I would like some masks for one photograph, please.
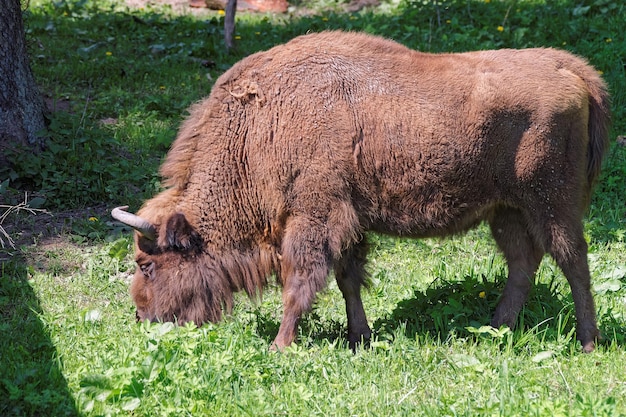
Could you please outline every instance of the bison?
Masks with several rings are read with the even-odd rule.
[[[293,343],[301,316],[311,308],[317,293],[324,288],[332,270],[346,303],[349,345],[353,346],[371,335],[359,292],[366,283],[367,232],[420,238],[457,234],[486,221],[508,264],[508,279],[490,325],[514,325],[532,285],[534,273],[546,252],[556,261],[571,286],[577,322],[577,336],[586,352],[593,350],[598,335],[582,221],[608,145],[609,95],[599,73],[582,59],[564,51],[552,49],[498,50],[463,53],[431,54],[415,51],[389,40],[360,33],[326,32],[306,35],[241,60],[219,78],[207,98],[192,106],[161,168],[165,190],[146,202],[135,216],[121,206],[113,210],[112,217],[135,228],[136,271],[130,289],[139,320],[217,322],[233,306],[233,293],[244,289],[250,297],[259,295],[273,273],[282,287],[283,317],[272,347],[279,350]]]

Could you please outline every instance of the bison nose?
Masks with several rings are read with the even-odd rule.
[[[140,322],[141,320],[141,318],[137,309],[135,313],[136,318],[136,322]]]

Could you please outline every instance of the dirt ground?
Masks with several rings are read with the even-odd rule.
[[[94,218],[98,221],[107,222],[111,221],[109,213],[111,208],[106,205],[61,211],[41,211],[29,212],[25,210],[9,213],[0,225],[0,235],[3,245],[0,245],[0,264],[21,256],[26,252],[40,252],[53,251],[57,248],[69,245],[74,246],[70,239],[74,223],[89,221],[88,218]],[[8,209],[0,202],[0,217]],[[8,240],[10,236],[12,243]]]

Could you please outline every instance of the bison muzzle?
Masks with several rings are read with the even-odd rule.
[[[367,231],[400,236],[433,237],[463,232],[485,220],[508,264],[508,279],[491,323],[495,327],[505,324],[513,327],[530,290],[538,266],[546,252],[555,260],[570,284],[576,312],[577,335],[585,351],[592,351],[598,335],[582,221],[608,144],[609,100],[607,90],[597,71],[580,58],[556,49],[497,50],[454,54],[423,54],[385,39],[357,33],[327,32],[307,35],[243,59],[219,78],[207,98],[193,106],[161,168],[165,191],[145,203],[137,215],[115,208],[113,217],[134,227],[137,269],[130,288],[139,319],[185,322],[217,322],[233,305],[233,293],[242,290],[257,297],[273,273],[282,286],[284,313],[273,347],[280,349],[293,343],[301,315],[311,309],[317,292],[323,289],[332,270],[346,303],[349,345],[369,338],[371,333],[359,293],[366,282]]]

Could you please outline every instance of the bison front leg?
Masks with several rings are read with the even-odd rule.
[[[364,237],[363,240],[347,251],[341,259],[335,263],[335,274],[338,285],[345,300],[348,325],[348,341],[351,349],[355,350],[358,343],[369,340],[371,336],[371,330],[368,324],[361,298],[361,287],[365,285],[367,274],[365,270],[366,258],[368,250],[368,246]]]
[[[318,222],[307,221],[306,219],[296,219],[289,222],[282,244],[281,277],[283,288],[283,316],[278,333],[271,347],[274,350],[281,350],[291,344],[296,337],[298,325],[302,315],[311,309],[317,293],[325,287],[328,274],[330,269],[331,259],[325,234],[325,227]]]
[[[323,288],[328,272],[328,268],[319,267],[318,269],[302,269],[295,267],[291,272],[285,276],[283,287],[283,316],[278,333],[272,345],[272,350],[281,350],[289,345],[294,341],[297,334],[298,325],[302,315],[311,310],[317,292]]]

